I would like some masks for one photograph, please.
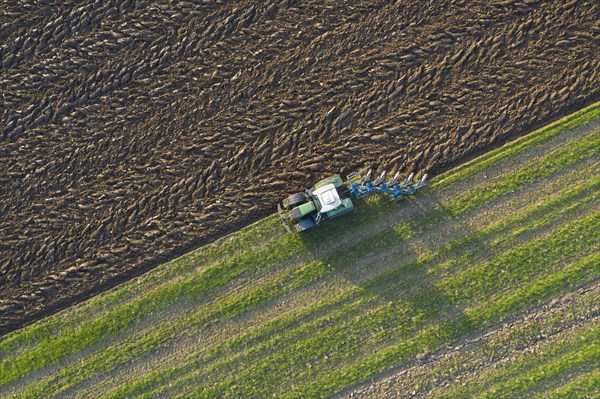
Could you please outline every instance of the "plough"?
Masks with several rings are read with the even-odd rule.
[[[417,181],[413,183],[413,172],[405,179],[400,181],[398,172],[390,179],[386,180],[386,171],[382,172],[378,177],[372,180],[373,168],[369,166],[363,170],[349,174],[345,181],[337,174],[320,181],[311,189],[288,196],[278,206],[278,212],[285,227],[288,232],[294,230],[300,232],[313,228],[325,220],[341,216],[353,210],[356,202],[360,201],[371,195],[378,194],[383,194],[397,200],[407,195],[413,195],[420,188],[426,184],[427,174],[423,174]]]
[[[349,187],[350,193],[354,199],[362,199],[372,194],[385,194],[396,200],[402,196],[415,194],[417,190],[426,184],[427,174],[423,174],[417,182],[413,183],[414,172],[412,173],[403,181],[399,182],[399,172],[394,175],[394,177],[385,181],[386,171],[384,171],[375,179],[371,181],[370,178],[373,170],[370,167],[364,176],[359,172],[355,172],[347,176],[346,184]]]

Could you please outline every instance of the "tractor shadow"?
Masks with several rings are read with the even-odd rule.
[[[300,234],[301,238],[313,261],[322,262],[330,267],[334,276],[361,288],[358,294],[375,300],[373,306],[390,305],[403,314],[394,316],[394,321],[401,324],[389,327],[400,328],[397,339],[409,339],[435,324],[443,325],[444,337],[439,337],[441,341],[449,343],[459,338],[463,333],[473,331],[475,327],[460,305],[456,304],[438,285],[430,271],[436,264],[435,258],[427,261],[427,255],[440,248],[440,243],[425,232],[413,235],[403,227],[405,222],[409,223],[435,209],[439,212],[441,204],[419,198],[412,198],[391,206],[411,207],[404,213],[414,215],[408,220],[403,220],[403,212],[392,212],[386,215],[386,203],[364,204],[352,214],[336,220],[327,221],[313,230]]]

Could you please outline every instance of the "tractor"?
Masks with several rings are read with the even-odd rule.
[[[295,231],[302,232],[313,228],[326,220],[344,215],[352,211],[357,203],[362,201],[368,196],[374,194],[386,194],[396,201],[406,195],[412,195],[421,187],[425,185],[427,174],[423,175],[416,183],[412,183],[413,176],[412,172],[403,182],[398,180],[398,173],[391,179],[385,180],[386,172],[381,173],[376,179],[371,180],[372,169],[369,165],[365,170],[351,173],[344,182],[339,174],[334,175],[320,181],[311,189],[289,195],[278,206],[278,211],[285,228],[289,232]]]

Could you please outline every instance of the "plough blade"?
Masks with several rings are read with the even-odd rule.
[[[363,185],[364,184],[371,180],[370,179],[372,173],[372,169],[369,169],[367,173],[362,177],[359,184]]]
[[[398,173],[397,171],[393,178],[389,180],[386,184],[389,187],[396,185],[398,182],[399,171]]]
[[[414,174],[415,173],[410,173],[408,177],[401,183],[400,182],[400,187],[404,188],[405,187],[409,185],[412,181]]]
[[[385,169],[372,183],[375,187],[376,186],[380,184],[384,181],[386,173]]]
[[[415,186],[415,189],[417,189],[426,185],[427,173],[425,173],[419,180]]]

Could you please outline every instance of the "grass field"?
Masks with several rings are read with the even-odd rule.
[[[328,223],[304,235],[286,234],[275,215],[153,270],[147,274],[81,304],[3,337],[0,343],[0,396],[20,398],[79,397],[278,397],[392,397],[418,395],[438,397],[599,397],[600,313],[600,102],[587,108],[436,177],[419,195],[397,204],[381,199],[373,200],[349,216]]]

